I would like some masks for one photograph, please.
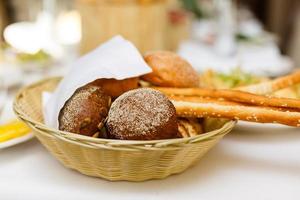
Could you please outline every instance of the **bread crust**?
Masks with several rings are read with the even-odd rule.
[[[264,106],[278,107],[287,108],[291,108],[300,109],[300,100],[296,99],[286,98],[280,98],[276,97],[259,95],[241,91],[234,90],[220,89],[222,90],[215,89],[193,88],[184,88],[186,89],[178,88],[171,88],[155,87],[154,89],[158,90],[169,96],[190,96],[206,98],[208,97],[211,98],[230,100],[236,102],[244,103],[253,105]]]
[[[155,90],[147,88],[143,88],[130,91],[122,95],[113,102],[108,115],[108,119],[106,125],[110,138],[113,139],[140,140],[146,140],[169,139],[178,137],[178,128],[176,112],[174,105],[168,100],[168,98],[161,93]]]
[[[270,94],[279,90],[282,89],[289,87],[298,83],[300,83],[300,70],[286,76],[280,77],[269,81],[251,85],[242,87],[234,88],[237,90],[239,90],[253,93],[258,94]]]
[[[70,98],[66,102],[61,110],[60,110],[58,119],[59,123],[59,130],[66,131],[79,134],[88,136],[92,136],[98,133],[103,126],[108,113],[109,108],[110,104],[110,98],[104,91],[101,87],[90,84],[85,85],[85,86],[78,88]]]
[[[121,80],[111,79],[98,79],[90,83],[90,84],[102,87],[105,93],[113,98],[115,98],[128,91],[131,90],[138,88],[138,84],[139,78],[137,77],[133,77],[135,78],[130,78]]]
[[[191,97],[170,97],[176,109],[177,116],[182,117],[206,117],[225,118],[239,120],[249,121],[261,123],[277,123],[284,124],[290,126],[300,127],[300,112],[297,112],[283,109],[279,109],[270,107],[252,106],[245,104],[238,103],[234,102],[213,100],[207,99],[203,99]]]
[[[199,77],[197,73],[189,63],[178,55],[172,52],[164,51],[156,51],[148,54],[144,56],[146,63],[152,68],[153,72],[142,76],[142,79],[149,82],[154,85],[158,86],[171,87],[179,87],[183,88],[194,87],[199,87]]]

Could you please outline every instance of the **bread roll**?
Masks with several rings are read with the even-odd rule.
[[[148,88],[143,88],[130,91],[122,95],[113,102],[110,109],[106,125],[110,138],[115,139],[140,140],[151,140],[175,138],[178,137],[178,127],[175,107],[168,99],[167,97],[158,91]]]
[[[174,53],[166,51],[159,51],[153,52],[148,54],[144,56],[144,58],[148,65],[152,68],[153,72],[142,76],[142,79],[149,82],[154,85],[158,86],[171,87],[180,87],[184,88],[193,87],[199,87],[199,77],[197,73],[189,63],[178,55]]]
[[[66,102],[63,107],[60,111],[58,120],[59,122],[59,130],[80,134],[88,136],[92,136],[95,134],[99,133],[104,124],[104,122],[107,116],[110,104],[110,97],[106,94],[102,88],[96,85],[90,84],[85,85],[85,86],[78,88],[70,98]]]
[[[113,98],[115,98],[128,91],[134,89],[138,88],[138,78],[136,77],[132,78],[130,78],[122,80],[110,79],[98,79],[92,82],[91,83],[91,84],[96,85],[102,87],[105,93]]]

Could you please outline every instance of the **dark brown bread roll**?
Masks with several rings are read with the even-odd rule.
[[[168,98],[159,91],[147,88],[132,90],[123,94],[112,103],[108,116],[106,125],[110,138],[116,139],[139,140],[147,140],[166,139],[178,137],[178,127],[175,107]]]
[[[148,65],[152,68],[153,72],[142,76],[142,79],[149,82],[154,85],[158,86],[169,87],[179,87],[183,88],[194,87],[199,87],[199,77],[197,73],[189,63],[178,55],[172,52],[164,51],[156,51],[148,54],[144,56],[144,58]]]
[[[96,85],[90,84],[85,85],[85,86],[78,88],[66,103],[60,111],[59,116],[59,130],[90,136],[92,136],[100,131],[103,126],[109,110],[110,102],[110,97],[106,94],[102,88]]]

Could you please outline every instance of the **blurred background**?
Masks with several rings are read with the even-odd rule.
[[[25,0],[0,0],[0,90],[10,98],[22,86],[47,76],[63,75],[74,60],[79,56],[90,51],[113,36],[119,34],[133,42],[142,53],[153,50],[168,50],[177,52],[185,58],[200,72],[211,70],[226,74],[238,69],[243,72],[259,76],[274,77],[286,74],[296,69],[300,64],[300,9],[298,0]]]

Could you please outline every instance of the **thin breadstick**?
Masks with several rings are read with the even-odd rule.
[[[247,86],[239,87],[235,88],[235,90],[239,90],[257,94],[270,94],[281,89],[283,89],[289,87],[298,83],[300,83],[300,70],[289,75],[277,78],[273,80],[256,84],[251,85]]]
[[[174,105],[176,109],[177,115],[180,117],[209,117],[224,118],[240,120],[256,122],[263,123],[277,123],[284,124],[290,126],[300,127],[300,112],[283,111],[272,109],[268,107],[248,106],[248,105],[226,102],[222,102],[214,101],[210,102],[207,99],[206,102],[199,102],[199,99],[197,100],[184,101],[179,98],[175,99],[170,99]]]
[[[231,105],[244,106],[254,107],[258,107],[275,110],[282,111],[296,112],[300,112],[300,110],[299,109],[289,108],[276,107],[262,106],[251,105],[243,103],[231,101],[221,99],[211,98],[193,97],[172,96],[169,96],[167,97],[171,100],[184,101],[191,102],[210,103],[214,103],[222,105],[226,105],[231,106]]]
[[[156,87],[153,89],[156,89],[160,91],[169,96],[173,95],[184,96],[188,96],[209,97],[216,98],[231,100],[236,102],[240,102],[254,105],[265,106],[279,107],[288,108],[293,108],[300,109],[300,100],[287,98],[277,98],[275,97],[258,95],[246,92],[241,91],[229,90],[205,89],[199,88],[170,88]]]

